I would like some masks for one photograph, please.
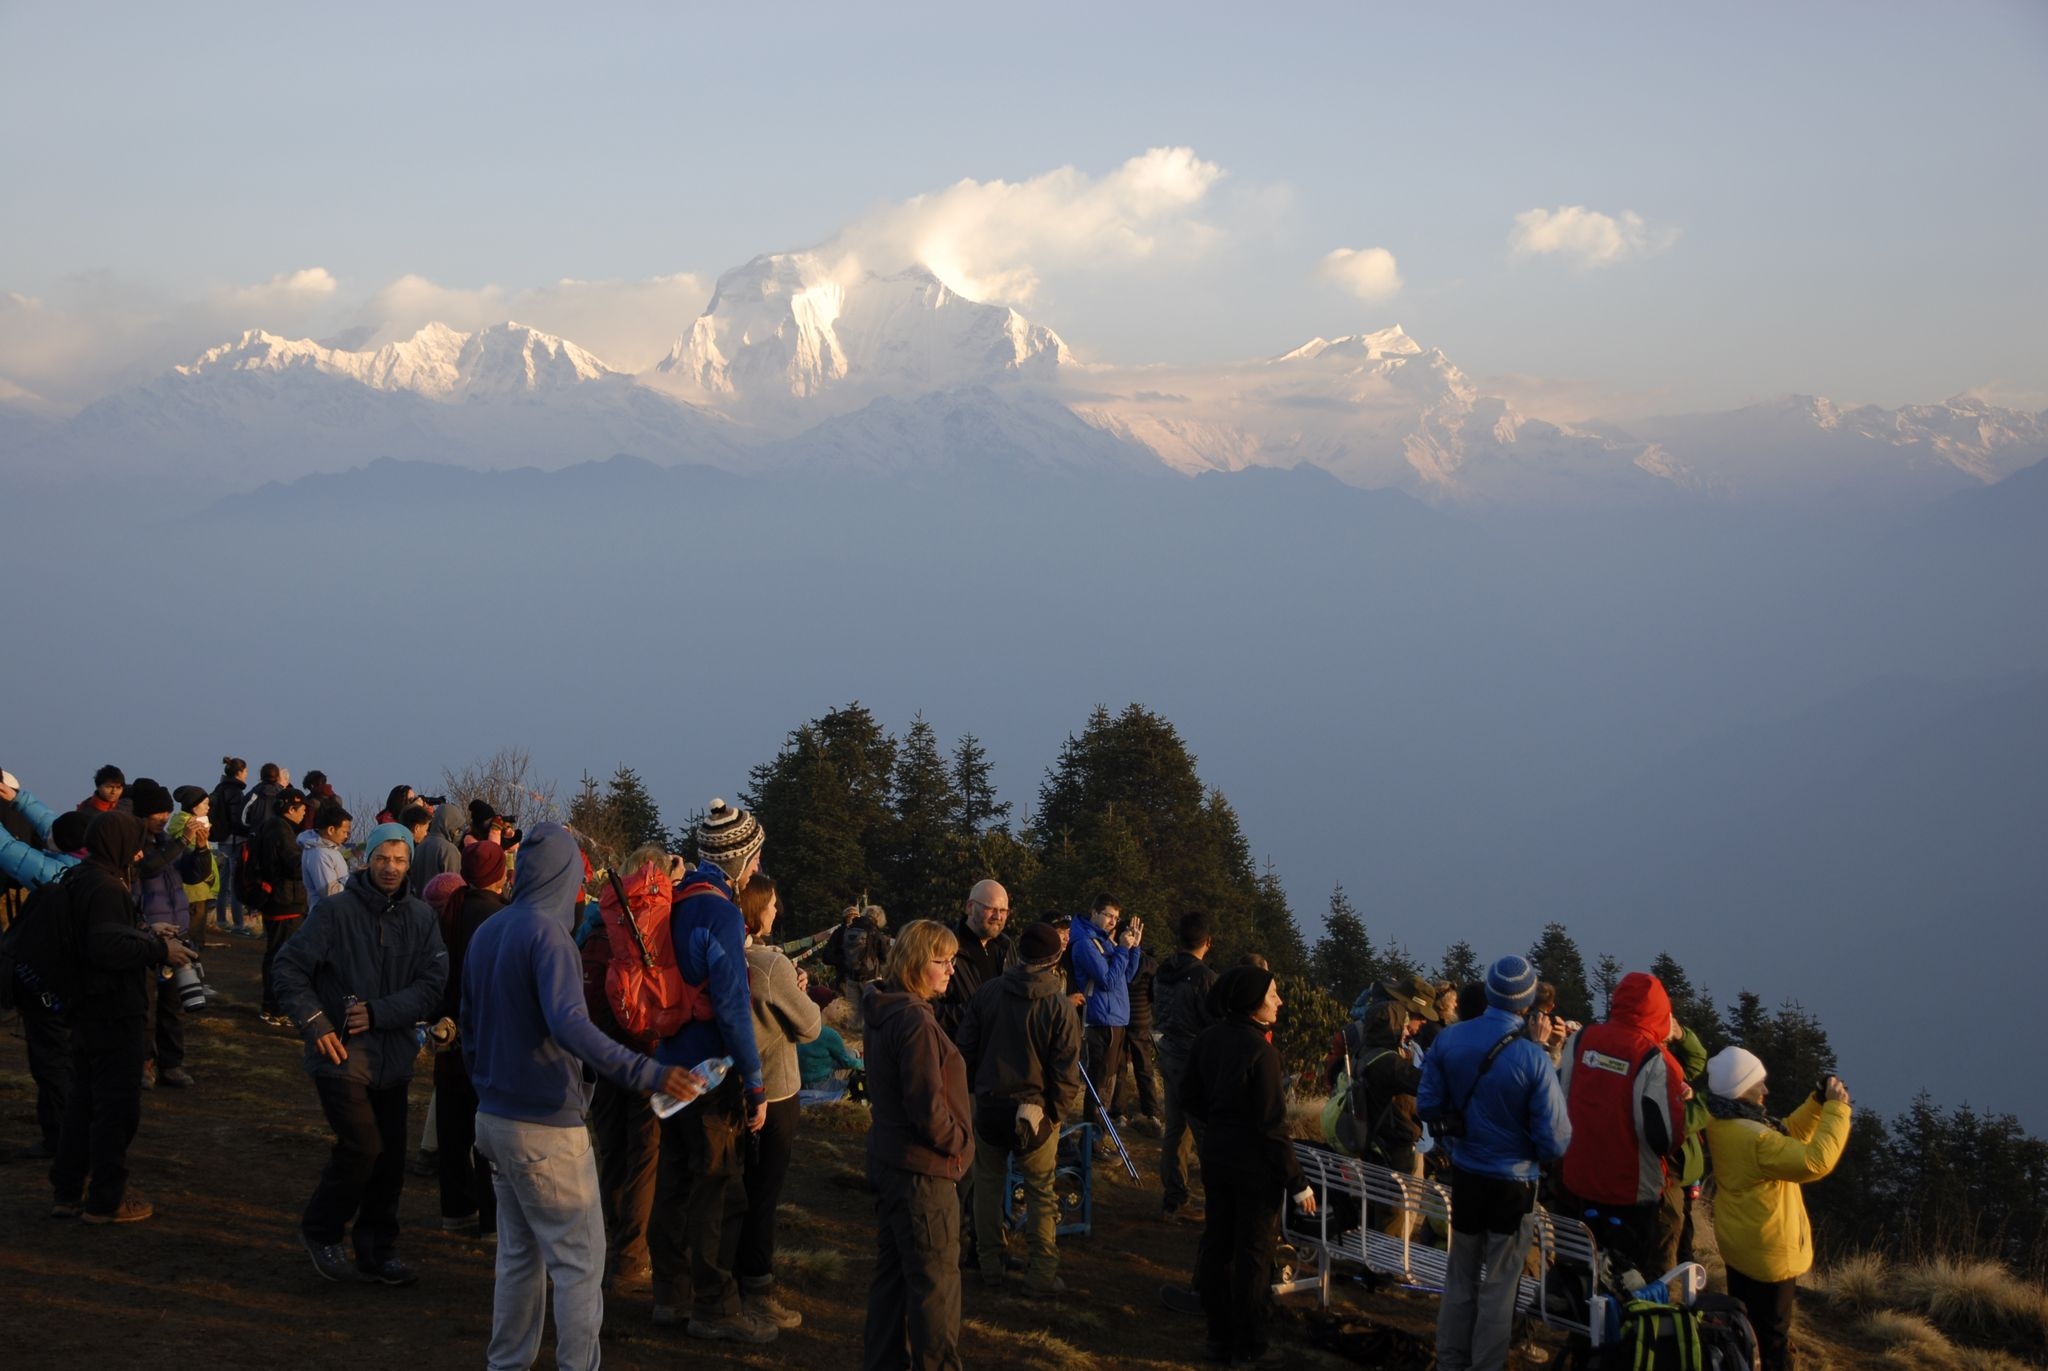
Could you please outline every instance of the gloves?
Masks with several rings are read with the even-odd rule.
[[[1043,1143],[1051,1128],[1051,1121],[1047,1119],[1043,1106],[1035,1101],[1018,1105],[1015,1116],[1015,1129],[1020,1150],[1032,1150]]]

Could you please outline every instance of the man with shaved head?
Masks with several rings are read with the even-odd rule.
[[[961,915],[952,927],[958,941],[952,978],[944,995],[934,1006],[941,1028],[957,1043],[966,1011],[981,986],[1000,978],[1016,944],[1016,936],[1005,932],[1010,916],[1010,899],[1004,886],[992,879],[982,879],[970,889]],[[970,1268],[975,1262],[974,1172],[970,1169],[959,1181],[963,1259]]]

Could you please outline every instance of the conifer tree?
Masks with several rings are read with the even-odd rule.
[[[754,768],[743,800],[764,825],[785,920],[792,933],[815,931],[836,919],[841,908],[863,897],[886,906],[892,898],[883,873],[895,823],[890,803],[898,744],[857,701],[792,730],[774,759]]]
[[[1459,988],[1483,980],[1484,972],[1475,951],[1469,942],[1461,939],[1452,943],[1446,950],[1438,969],[1436,979],[1449,982]]]
[[[1269,859],[1257,882],[1251,910],[1251,920],[1256,946],[1268,960],[1269,967],[1276,975],[1299,976],[1307,967],[1307,951],[1275,864]]]
[[[1540,979],[1551,983],[1556,989],[1558,1012],[1568,1018],[1586,1021],[1593,1019],[1591,995],[1582,955],[1563,924],[1555,921],[1546,924],[1541,937],[1529,950],[1528,957],[1537,970]]]
[[[1702,988],[1695,988],[1686,972],[1668,952],[1660,952],[1651,964],[1651,972],[1662,982],[1671,1001],[1674,1016],[1682,1025],[1696,1033],[1710,1055],[1728,1044],[1728,1034],[1710,993]]]
[[[998,802],[992,778],[992,767],[978,738],[973,733],[965,733],[959,738],[952,755],[952,785],[959,799],[954,823],[963,837],[971,844],[992,829],[1007,827],[1012,806],[1008,801]]]
[[[1625,971],[1621,962],[1612,953],[1603,953],[1597,960],[1593,976],[1593,988],[1598,997],[1600,1018],[1604,1020],[1611,1016],[1613,994]]]
[[[1333,888],[1324,924],[1324,932],[1310,951],[1310,975],[1313,980],[1329,990],[1342,1004],[1349,1005],[1361,991],[1378,979],[1378,960],[1364,923],[1340,884]]]
[[[915,717],[896,754],[892,780],[893,824],[884,868],[890,899],[903,908],[893,916],[901,923],[917,917],[950,918],[955,904],[965,896],[968,849],[957,822],[962,802],[930,723],[920,714]]]
[[[625,852],[648,844],[666,846],[670,836],[660,817],[658,807],[634,769],[621,763],[608,783],[604,803],[614,829]]]

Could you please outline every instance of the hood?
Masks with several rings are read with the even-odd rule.
[[[881,982],[870,987],[864,992],[861,1003],[863,1020],[867,1028],[876,1031],[905,1013],[931,1013],[929,1003],[887,982]]]
[[[1205,960],[1187,951],[1178,951],[1171,956],[1159,967],[1154,983],[1177,984],[1193,978],[1206,964]]]
[[[1369,1008],[1362,1018],[1365,1030],[1364,1039],[1367,1046],[1377,1048],[1399,1048],[1408,1015],[1403,1005],[1390,1001],[1382,1001]]]
[[[112,873],[125,883],[130,878],[136,854],[144,847],[145,828],[142,821],[131,814],[112,810],[100,814],[92,820],[87,830],[84,849],[88,861]]]
[[[1027,1001],[1060,995],[1063,991],[1062,979],[1050,968],[1034,970],[1021,964],[1005,970],[999,978],[1007,994]]]
[[[402,881],[397,891],[389,894],[381,890],[374,884],[370,870],[367,866],[350,873],[344,888],[354,892],[368,906],[374,910],[387,909],[391,906],[404,903],[411,895],[409,883]]]
[[[309,829],[297,835],[297,844],[302,850],[310,851],[322,846],[333,847],[338,846],[328,841],[316,830]]]
[[[452,803],[443,803],[436,808],[429,822],[428,836],[442,838],[459,847],[464,830],[467,815]]]
[[[1668,1038],[1671,1022],[1671,1007],[1667,992],[1658,977],[1642,972],[1632,972],[1624,977],[1614,990],[1607,1021],[1611,1024],[1625,1026],[1660,1044]]]
[[[580,848],[570,831],[558,823],[542,823],[527,833],[520,851],[507,913],[528,909],[568,931],[573,931],[576,906],[582,890],[583,865]]]

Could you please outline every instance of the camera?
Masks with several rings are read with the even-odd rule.
[[[189,1013],[201,1011],[207,1004],[202,965],[195,960],[173,970],[169,976],[169,988],[177,994],[182,1008]]]
[[[425,796],[416,796],[417,802],[430,807],[437,808],[447,803],[447,797],[443,795]]]
[[[1467,1135],[1467,1123],[1462,1111],[1446,1109],[1440,1119],[1428,1123],[1432,1137],[1440,1139],[1464,1139]]]

